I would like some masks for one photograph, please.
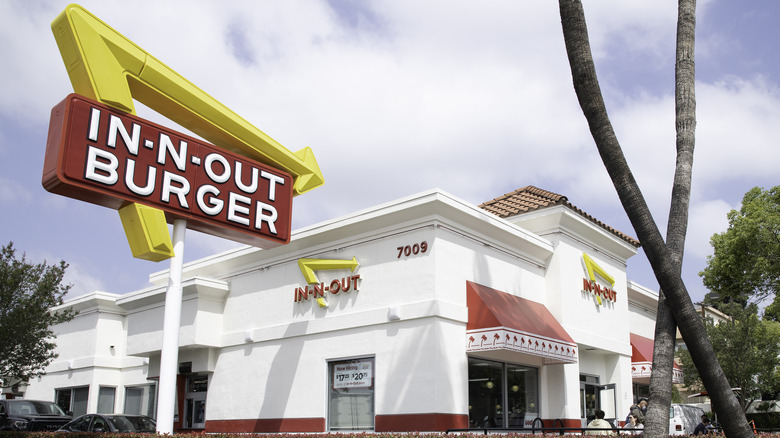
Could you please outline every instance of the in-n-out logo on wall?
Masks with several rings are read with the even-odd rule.
[[[617,300],[617,293],[614,289],[615,279],[610,275],[591,258],[587,254],[583,253],[582,261],[588,278],[583,277],[583,287],[582,291],[583,295],[591,296],[591,294],[599,305],[610,303],[614,304]],[[609,283],[609,288],[604,284]]]
[[[294,297],[294,301],[299,302],[306,301],[310,298],[314,299],[320,307],[328,307],[326,296],[326,292],[335,295],[341,293],[356,292],[359,290],[360,274],[350,275],[324,282],[319,279],[314,271],[329,270],[344,270],[348,269],[354,273],[355,269],[360,265],[354,256],[351,260],[335,259],[322,259],[302,258],[298,260],[299,267],[303,275],[307,282],[307,285],[295,288]]]

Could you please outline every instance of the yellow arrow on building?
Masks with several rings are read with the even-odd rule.
[[[597,274],[605,280],[610,283],[610,287],[614,287],[615,282],[614,278],[610,275],[602,268],[590,257],[585,253],[583,253],[583,260],[589,276],[592,283],[596,281],[595,275]],[[597,295],[596,298],[599,305],[603,304],[602,303],[601,297]]]
[[[308,284],[313,284],[320,283],[314,271],[348,269],[353,272],[360,265],[354,256],[351,260],[337,259],[320,259],[302,258],[298,260],[299,267],[304,277]]]
[[[583,253],[583,258],[590,280],[596,282],[595,274],[597,274],[605,280],[610,283],[611,287],[614,287],[615,282],[614,278],[610,275],[602,268],[590,257],[587,254]]]
[[[52,29],[75,92],[126,112],[135,113],[133,98],[166,117],[218,146],[292,174],[295,181],[293,191],[297,195],[323,185],[324,179],[311,149],[307,147],[293,153],[139,47],[79,5],[69,5],[52,23]],[[125,229],[132,248],[134,236],[145,236],[151,243],[137,242],[142,246],[147,246],[147,256],[136,254],[134,248],[134,256],[154,260],[172,257],[172,246],[169,235],[166,242],[154,241],[155,236],[167,235],[167,227],[161,214],[145,214],[142,210],[143,220],[127,221]],[[153,228],[128,230],[140,223]],[[160,251],[161,246],[169,249]]]

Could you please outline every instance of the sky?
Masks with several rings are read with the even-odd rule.
[[[636,237],[601,161],[573,91],[556,1],[375,0],[239,1],[99,1],[81,1],[82,6],[290,150],[311,147],[325,177],[325,185],[293,199],[293,230],[437,187],[476,205],[530,184],[566,196],[572,204],[619,230]],[[0,215],[0,244],[10,242],[32,262],[68,262],[69,298],[97,290],[122,294],[149,286],[149,275],[169,268],[167,261],[157,263],[132,258],[117,211],[48,193],[40,185],[50,109],[73,91],[49,25],[69,2],[53,0],[1,0],[0,5]],[[696,66],[697,125],[689,227],[682,275],[694,303],[707,293],[698,274],[706,265],[711,235],[727,230],[727,211],[738,208],[745,192],[756,186],[767,188],[779,185],[780,144],[780,3],[775,0],[701,0],[697,1]],[[599,80],[615,132],[661,232],[665,235],[675,161],[674,72],[677,3],[672,1],[583,0]],[[230,241],[188,230],[184,258],[188,262],[241,245]],[[642,250],[627,262],[628,279],[657,290],[658,285]],[[158,114],[139,106],[138,115],[161,123]]]

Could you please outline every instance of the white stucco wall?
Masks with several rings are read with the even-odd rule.
[[[88,412],[95,412],[97,408],[99,387],[104,386],[115,387],[115,409],[121,411],[124,400],[124,386],[147,384],[148,373],[147,359],[126,356],[126,320],[124,312],[113,303],[117,296],[98,292],[77,298],[71,304],[79,313],[68,323],[57,325],[53,329],[57,336],[57,352],[59,356],[47,369],[47,374],[40,379],[34,379],[26,389],[25,398],[51,401],[55,401],[56,390],[89,387]]]
[[[630,304],[630,332],[644,337],[650,339],[654,338],[656,316],[658,301],[658,292],[629,281],[629,291],[631,299]]]

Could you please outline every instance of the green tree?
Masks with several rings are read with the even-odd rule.
[[[777,301],[777,293],[780,288],[780,185],[767,190],[755,186],[744,195],[741,208],[728,213],[729,227],[725,232],[713,235],[711,239],[713,254],[707,258],[707,267],[698,274],[702,277],[704,285],[724,302],[732,301],[744,304],[752,300],[759,301],[774,295]],[[780,303],[775,302],[770,308],[768,313],[775,318],[780,314]]]
[[[768,306],[764,310],[764,319],[780,322],[780,299],[776,295],[774,302]]]
[[[63,298],[71,286],[62,284],[63,276],[68,265],[63,261],[56,265],[49,266],[45,262],[38,264],[32,264],[27,261],[24,254],[18,259],[12,242],[0,249],[0,382],[5,387],[25,381],[42,374],[45,367],[57,357],[52,326],[73,319],[74,313],[70,310],[53,311],[52,308],[62,304]]]
[[[773,321],[759,318],[757,306],[752,304],[744,308],[735,302],[721,307],[731,316],[731,320],[716,324],[711,318],[706,321],[707,334],[714,348],[719,362],[732,388],[740,388],[737,392],[740,405],[744,412],[751,401],[760,399],[762,393],[772,392],[777,388],[778,370],[780,363],[780,323]],[[686,385],[696,388],[701,387],[701,379],[688,352],[683,350],[680,355]]]

